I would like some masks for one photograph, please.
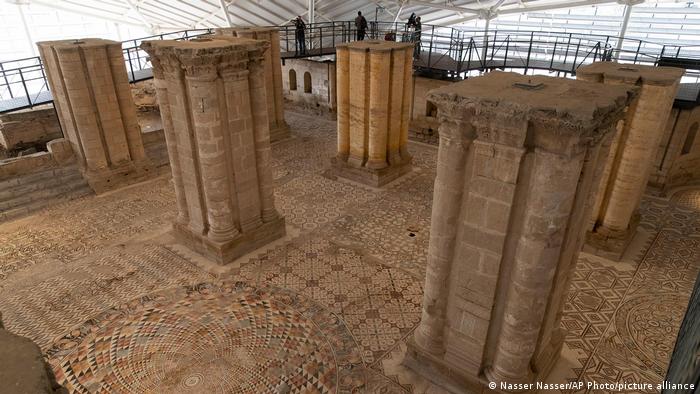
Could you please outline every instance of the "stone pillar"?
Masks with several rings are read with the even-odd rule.
[[[411,157],[407,152],[409,115],[412,96],[412,60],[413,46],[407,43],[401,43],[381,41],[361,41],[337,46],[337,71],[338,117],[338,154],[332,159],[333,171],[337,176],[377,187],[384,185],[411,171]]]
[[[103,192],[124,184],[140,180],[151,170],[152,166],[146,157],[126,70],[120,42],[90,38],[79,40],[47,41],[37,43],[65,137],[70,141],[89,184],[97,192]]]
[[[610,85],[641,86],[641,90],[637,99],[630,105],[623,123],[619,125],[617,134],[612,144],[607,166],[600,186],[586,239],[586,250],[610,258],[619,260],[634,235],[639,219],[637,211],[651,173],[654,157],[662,136],[677,93],[679,82],[684,73],[682,69],[666,67],[655,67],[639,65],[627,65],[611,62],[600,62],[579,68],[577,72],[577,79]]]
[[[277,27],[233,27],[229,28],[219,28],[215,29],[216,34],[267,41],[270,45],[269,50],[265,52],[264,61],[264,77],[266,92],[266,103],[270,132],[270,139],[273,142],[289,137],[289,128],[284,117],[284,109],[282,75],[279,31]]]
[[[469,389],[480,392],[488,382],[528,383],[544,377],[558,356],[563,337],[558,328],[563,299],[584,237],[585,221],[591,210],[594,183],[601,176],[605,146],[633,93],[628,87],[604,86],[565,79],[495,72],[432,91],[429,98],[438,107],[440,139],[422,317],[406,356],[405,363],[435,382],[455,391]]]
[[[264,74],[264,53],[269,45],[263,41],[225,36],[214,36],[190,41],[145,41],[141,47],[150,55],[170,159],[179,213],[174,225],[174,232],[178,240],[221,264],[226,264],[249,252],[283,236],[285,232],[284,220],[274,208],[274,201]]]

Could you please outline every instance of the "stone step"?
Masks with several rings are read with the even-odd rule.
[[[37,172],[12,179],[13,183],[5,182],[9,186],[0,190],[0,220],[7,220],[19,217],[56,203],[80,197],[92,193],[91,189],[76,165],[59,167]]]
[[[70,173],[79,172],[78,165],[72,165],[68,166],[51,168],[16,177],[0,181],[0,191],[3,191],[7,189],[21,185],[31,184],[37,181],[52,179],[58,176],[66,175]]]
[[[83,181],[50,189],[53,193],[47,193],[41,198],[34,200],[29,203],[14,208],[6,211],[0,211],[0,222],[16,219],[27,215],[49,206],[79,198],[85,196],[93,194],[92,190],[87,183]]]
[[[19,184],[0,191],[0,211],[12,208],[36,199],[36,194],[55,187],[83,180],[82,176],[76,167],[72,169],[64,169],[42,173],[41,177],[34,177],[32,182],[28,182],[24,181]]]

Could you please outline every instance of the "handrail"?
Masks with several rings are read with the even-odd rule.
[[[475,30],[435,25],[423,25],[419,34],[402,22],[381,22],[371,22],[367,32],[367,38],[380,39],[393,37],[394,40],[414,42],[416,49],[414,68],[420,72],[427,72],[449,78],[463,78],[471,73],[497,69],[536,69],[575,75],[577,67],[594,61],[617,60],[624,63],[657,65],[663,57],[665,64],[675,64],[667,60],[691,58],[697,59],[697,67],[687,70],[686,76],[700,85],[700,47],[663,44],[625,37],[621,49],[617,49],[620,37],[598,34],[588,34],[557,31]],[[0,113],[7,112],[52,102],[42,62],[39,56],[0,62]],[[357,31],[353,21],[331,21],[309,24],[305,31],[306,53],[299,53],[296,47],[295,25],[274,26],[279,30],[282,59],[335,54],[336,45],[356,40]],[[153,77],[147,54],[138,47],[142,41],[156,39],[168,39],[185,40],[212,33],[212,28],[177,31],[123,41],[122,46],[127,73],[132,83]]]

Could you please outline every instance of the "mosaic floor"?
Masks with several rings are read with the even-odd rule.
[[[335,147],[335,124],[325,119],[289,112],[287,116],[294,136],[272,146],[277,208],[288,220],[290,237],[248,257],[237,268],[224,272],[208,270],[171,242],[167,228],[176,211],[169,179],[163,178],[98,197],[89,197],[55,206],[24,219],[0,225],[0,310],[7,328],[40,344],[61,382],[73,392],[223,393],[228,392],[331,392],[436,393],[442,391],[401,366],[406,341],[419,321],[437,149],[428,145],[410,144],[416,170],[381,191],[324,177]],[[700,190],[682,190],[670,199],[644,198],[639,236],[629,255],[619,264],[582,253],[569,293],[562,322],[568,333],[560,363],[548,380],[555,382],[578,381],[614,382],[619,381],[660,382],[664,376],[677,330],[700,267]]]

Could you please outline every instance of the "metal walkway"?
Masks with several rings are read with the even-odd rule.
[[[624,39],[621,51],[616,49],[619,39],[613,36],[589,35],[560,32],[490,31],[471,31],[448,27],[426,25],[418,32],[402,23],[371,22],[366,39],[388,39],[415,43],[420,55],[413,62],[417,72],[437,77],[456,80],[481,72],[497,69],[530,71],[537,70],[566,75],[574,75],[578,67],[598,61],[617,60],[626,64],[665,65],[686,68],[686,74],[676,100],[690,105],[700,104],[700,47],[686,47],[658,44],[647,41]],[[35,57],[0,63],[0,113],[9,112],[52,102],[41,59]],[[356,32],[353,21],[310,24],[305,31],[307,52],[301,54],[296,51],[295,27],[288,25],[278,27],[280,34],[281,59],[290,59],[334,55],[336,45],[356,40]],[[129,80],[135,82],[152,78],[151,66],[147,54],[138,48],[144,40],[165,39],[185,40],[212,33],[212,29],[196,29],[158,35],[123,42],[124,59]]]

